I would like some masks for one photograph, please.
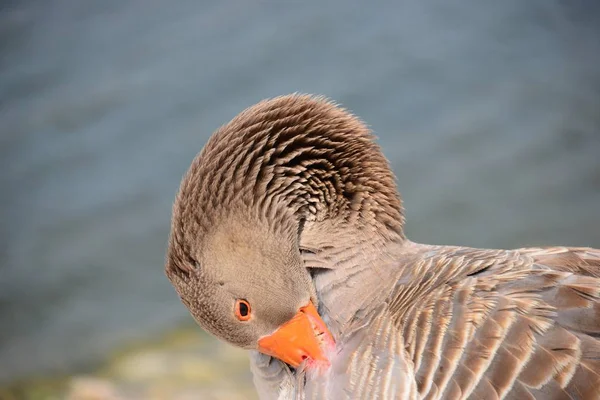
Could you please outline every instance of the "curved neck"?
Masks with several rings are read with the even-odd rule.
[[[229,209],[234,205],[242,205],[268,216],[291,211],[299,221],[318,222],[329,220],[335,225],[346,224],[359,234],[366,232],[393,240],[404,238],[403,231],[404,220],[402,206],[391,169],[370,131],[360,120],[344,110],[322,99],[306,96],[292,95],[262,102],[246,110],[216,132],[193,163],[180,193],[181,198],[191,193],[203,209]],[[199,225],[210,225],[211,221],[206,220],[211,212],[197,218]]]

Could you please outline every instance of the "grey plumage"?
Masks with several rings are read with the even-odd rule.
[[[175,202],[165,271],[188,308],[203,328],[232,344],[252,350],[251,361],[256,384],[262,398],[403,399],[600,399],[600,250],[563,247],[509,250],[491,250],[417,244],[405,238],[402,204],[388,163],[365,125],[353,115],[320,97],[291,95],[261,102],[243,112],[214,134],[186,173]],[[255,352],[257,339],[274,331],[310,299],[315,303],[338,344],[330,356],[331,367],[323,373],[291,369],[279,360]],[[234,299],[247,297],[257,313],[252,321],[245,324],[232,318]]]

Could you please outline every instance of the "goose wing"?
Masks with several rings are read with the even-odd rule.
[[[390,311],[397,319],[398,333],[403,336],[407,359],[412,361],[419,398],[430,399],[600,399],[600,249],[556,247],[502,251],[487,251],[459,248],[438,248],[434,255],[420,260],[415,266],[416,285],[400,285],[389,303]]]

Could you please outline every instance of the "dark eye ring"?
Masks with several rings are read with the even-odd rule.
[[[235,305],[235,314],[238,320],[243,321],[247,321],[250,319],[251,313],[251,309],[250,305],[247,300],[241,299],[237,299]]]

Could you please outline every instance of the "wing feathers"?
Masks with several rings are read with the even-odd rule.
[[[430,392],[434,374],[438,367],[441,358],[442,346],[445,333],[452,317],[451,297],[452,293],[449,288],[444,288],[431,297],[429,301],[435,303],[433,319],[435,322],[432,326],[430,333],[427,337],[428,341],[419,363],[415,362],[416,380],[420,396]],[[436,385],[435,391],[438,390]]]
[[[434,274],[438,283],[444,275],[443,266],[448,267],[446,282],[431,288],[415,300],[414,306],[402,312],[404,318],[399,321],[404,333],[407,354],[413,361],[419,396],[429,399],[501,399],[563,399],[600,400],[600,251],[579,248],[524,249],[501,256],[491,251],[489,257],[496,257],[496,263],[483,262],[484,254],[474,250],[472,262],[466,249],[439,248],[441,262],[428,258],[426,266],[439,268],[427,277],[430,285]],[[404,287],[403,306],[408,307],[410,303]],[[452,260],[451,250],[460,254],[459,259]],[[464,265],[464,275],[460,275],[460,262]],[[414,270],[427,271],[422,265]]]

